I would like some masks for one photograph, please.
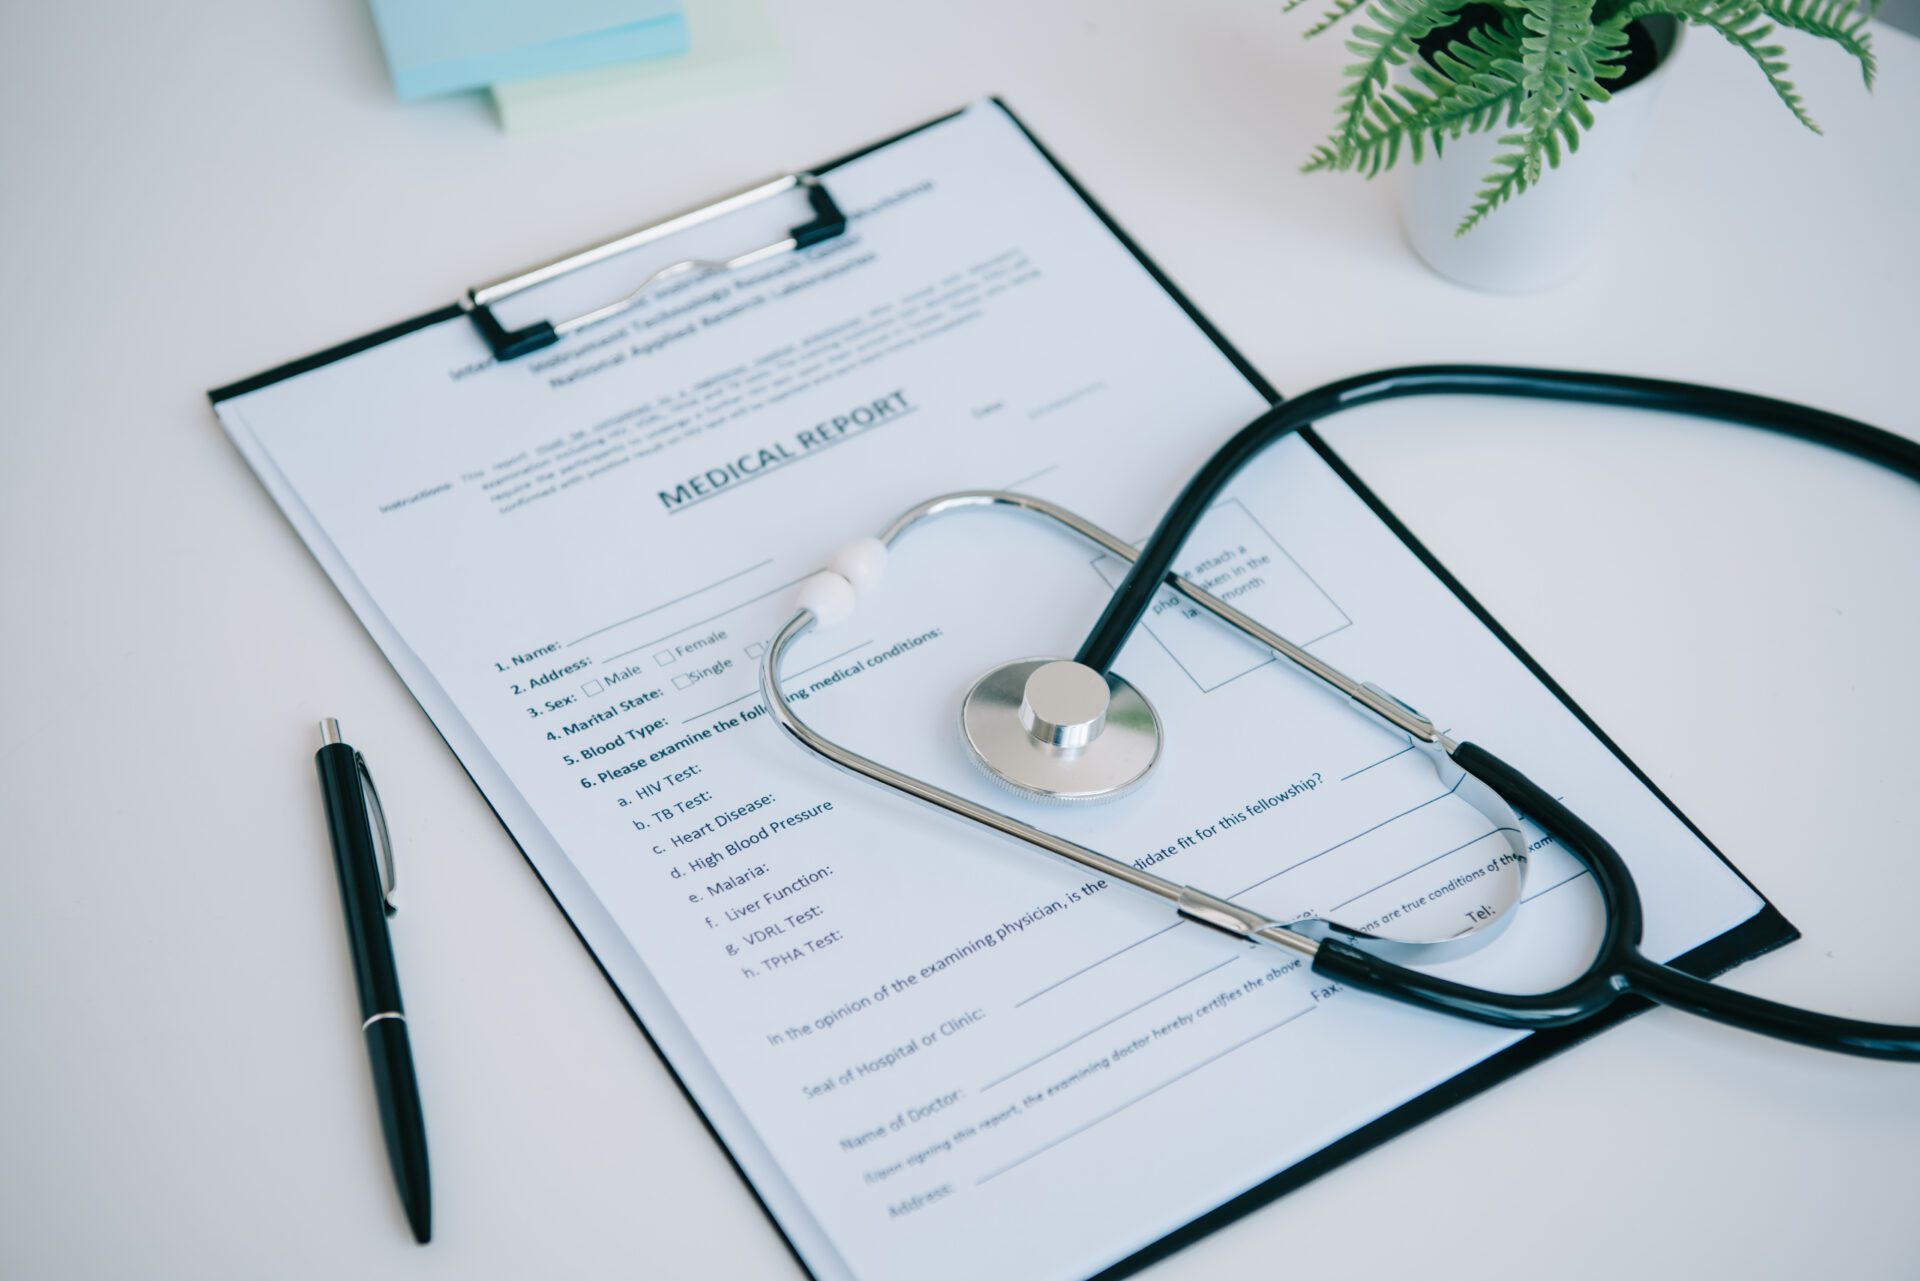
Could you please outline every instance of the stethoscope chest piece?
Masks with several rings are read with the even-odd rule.
[[[1159,757],[1163,734],[1160,718],[1145,697],[1121,676],[1105,675],[1072,660],[1034,658],[1012,661],[988,671],[969,690],[961,707],[961,734],[972,758],[1000,783],[1031,799],[1062,802],[1100,801],[1122,796],[1144,780]]]

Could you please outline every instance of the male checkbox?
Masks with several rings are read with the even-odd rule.
[[[590,679],[582,684],[583,693],[589,697],[599,695],[603,689],[603,683],[598,679]]]

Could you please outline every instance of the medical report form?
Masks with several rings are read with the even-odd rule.
[[[1081,1278],[1121,1263],[1508,1049],[1522,1036],[1412,1010],[1317,979],[1296,959],[1232,942],[1143,897],[835,772],[783,740],[760,700],[756,663],[804,579],[840,545],[943,490],[1010,487],[1058,501],[1128,539],[1142,539],[1194,466],[1268,403],[1258,388],[996,103],[982,103],[833,169],[827,180],[852,222],[841,238],[729,274],[679,278],[622,315],[514,363],[496,364],[466,318],[454,314],[316,367],[215,398],[220,419],[467,768],[726,1144],[809,1270],[820,1278]],[[805,637],[789,656],[787,689],[814,725],[859,751],[1052,828],[1092,848],[1278,916],[1450,920],[1484,910],[1476,889],[1513,854],[1408,741],[1167,594],[1115,666],[1157,706],[1168,735],[1157,773],[1135,794],[1095,808],[1046,807],[999,790],[967,762],[957,726],[959,698],[980,672],[1015,657],[1072,654],[1125,567],[1029,517],[983,510],[917,527],[895,547],[886,580],[846,624]],[[1403,540],[1314,443],[1296,436],[1251,465],[1189,543],[1181,571],[1323,658],[1392,690],[1452,732],[1508,757],[1599,824],[1631,863],[1648,909],[1648,954],[1677,957],[1762,913],[1763,901]],[[1530,827],[1527,904],[1501,939],[1447,971],[1519,990],[1551,987],[1581,969],[1601,926],[1596,894],[1576,864]],[[650,251],[669,261],[754,232],[725,222]],[[618,261],[565,284],[583,299],[621,293]]]

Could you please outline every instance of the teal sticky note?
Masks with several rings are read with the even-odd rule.
[[[414,99],[530,77],[552,75],[615,63],[668,57],[686,52],[689,46],[687,29],[678,0],[370,0],[396,92],[402,99]]]

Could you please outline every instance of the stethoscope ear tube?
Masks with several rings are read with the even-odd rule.
[[[1621,992],[1611,977],[1635,951],[1641,936],[1642,918],[1638,896],[1624,863],[1608,843],[1569,810],[1499,758],[1468,741],[1450,752],[1455,765],[1490,788],[1510,805],[1554,836],[1591,874],[1605,902],[1606,929],[1591,964],[1578,978],[1552,991],[1534,994],[1505,994],[1458,983],[1392,962],[1339,938],[1325,939],[1312,964],[1316,973],[1411,1004],[1504,1027],[1535,1029],[1563,1026],[1583,1021],[1603,1011]]]
[[[1833,413],[1746,392],[1666,380],[1604,373],[1478,365],[1430,365],[1401,367],[1350,376],[1276,404],[1230,438],[1202,466],[1170,506],[1080,648],[1077,660],[1105,674],[1133,633],[1193,529],[1238,472],[1276,440],[1351,409],[1386,400],[1428,395],[1489,396],[1610,405],[1732,422],[1791,435],[1846,452],[1920,481],[1920,443]]]
[[[1820,1013],[1750,995],[1654,962],[1635,952],[1629,957],[1624,976],[1629,993],[1657,1003],[1746,1030],[1816,1048],[1865,1057],[1902,1061],[1920,1061],[1920,1027],[1883,1024]]]
[[[1342,379],[1276,405],[1240,431],[1210,457],[1169,507],[1078,652],[1078,661],[1103,674],[1132,635],[1192,531],[1236,474],[1270,444],[1304,427],[1360,405],[1420,395],[1482,395],[1604,404],[1726,421],[1798,436],[1920,480],[1920,443],[1837,414],[1750,393],[1672,381],[1596,373],[1492,366],[1434,365],[1389,369]],[[1535,1028],[1565,1025],[1597,1013],[1626,993],[1723,1022],[1818,1048],[1873,1057],[1920,1060],[1920,1027],[1875,1024],[1824,1015],[1750,997],[1652,961],[1638,952],[1642,917],[1632,878],[1617,852],[1569,810],[1489,752],[1464,743],[1452,753],[1455,762],[1553,834],[1586,866],[1607,903],[1609,924],[1593,962],[1581,977],[1551,993],[1506,995],[1448,982],[1400,965],[1337,936],[1325,938],[1313,961],[1316,972],[1414,1004],[1507,1027]]]
[[[1381,958],[1335,936],[1323,940],[1311,964],[1317,974],[1410,1004],[1498,1026],[1533,1030],[1574,1025],[1599,1014],[1621,996],[1638,997],[1743,1029],[1813,1047],[1867,1057],[1920,1062],[1920,1027],[1882,1024],[1831,1016],[1751,996],[1651,960],[1639,951],[1644,917],[1632,879],[1617,851],[1569,809],[1496,756],[1471,743],[1460,743],[1452,754],[1455,762],[1556,838],[1588,870],[1606,904],[1607,929],[1590,965],[1578,978],[1552,991],[1535,994],[1500,993],[1453,982]]]

